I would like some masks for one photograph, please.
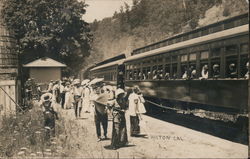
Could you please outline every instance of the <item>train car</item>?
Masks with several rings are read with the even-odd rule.
[[[91,69],[90,70],[90,77],[91,79],[96,78],[104,78],[104,82],[107,84],[114,86],[115,86],[118,88],[123,88],[124,90],[124,71],[125,73],[124,65],[123,63],[126,57],[125,54],[121,54],[121,55],[105,60],[97,64]]]
[[[249,29],[248,14],[243,14],[216,23],[174,36],[159,42],[133,50],[130,57],[104,63],[90,70],[93,77],[103,77],[107,83],[114,85],[119,85],[122,89],[124,84],[127,91],[133,86],[138,85],[141,89],[145,97],[150,104],[149,109],[153,109],[157,106],[163,108],[171,108],[174,110],[191,110],[200,109],[215,112],[224,112],[230,114],[247,116],[248,94],[248,81],[245,77],[248,75],[249,55]]]
[[[249,35],[248,14],[244,14],[229,19],[197,29],[190,32],[178,35],[157,43],[153,44],[134,50],[131,56],[125,60],[125,68],[126,72],[125,83],[128,88],[134,85],[138,85],[147,97],[158,106],[164,105],[181,107],[183,109],[200,109],[214,111],[243,114],[247,112],[248,96],[248,80],[244,79],[248,71],[249,57]],[[204,67],[207,67],[207,76],[204,77]]]

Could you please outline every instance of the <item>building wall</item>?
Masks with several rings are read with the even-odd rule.
[[[61,79],[61,68],[30,68],[29,74],[30,78],[34,78],[35,82],[42,83],[47,83],[51,80],[57,80]]]

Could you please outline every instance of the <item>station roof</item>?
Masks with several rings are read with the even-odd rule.
[[[47,57],[43,57],[43,58],[38,59],[27,64],[23,65],[23,67],[66,67],[66,65],[57,61]]]

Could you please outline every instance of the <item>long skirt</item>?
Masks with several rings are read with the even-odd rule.
[[[66,109],[70,109],[72,106],[73,100],[73,96],[71,92],[66,92],[65,95],[65,99],[64,108]]]
[[[123,113],[119,113],[115,114],[112,115],[114,115],[113,118],[113,128],[112,133],[111,146],[114,148],[118,148],[124,146],[128,143],[127,131],[126,127],[126,123],[125,114]]]
[[[133,136],[140,134],[140,132],[139,119],[138,115],[134,116],[130,116],[130,135]]]
[[[84,112],[90,112],[90,103],[91,105],[89,98],[85,98],[87,97],[83,98],[82,107]]]

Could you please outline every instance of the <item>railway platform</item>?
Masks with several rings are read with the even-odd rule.
[[[74,155],[71,157],[98,158],[248,158],[248,147],[249,146],[227,140],[182,126],[177,125],[169,122],[145,115],[143,115],[141,123],[141,136],[137,137],[129,137],[130,127],[129,116],[126,116],[127,122],[127,131],[129,138],[129,142],[128,146],[115,150],[111,150],[105,149],[105,146],[109,145],[112,131],[112,121],[109,121],[108,126],[108,140],[103,140],[97,143],[96,131],[94,123],[93,113],[83,113],[82,118],[78,119],[75,119],[73,109],[59,109],[60,115],[68,132],[67,134],[68,142],[66,143],[70,150],[70,152],[66,152]]]

